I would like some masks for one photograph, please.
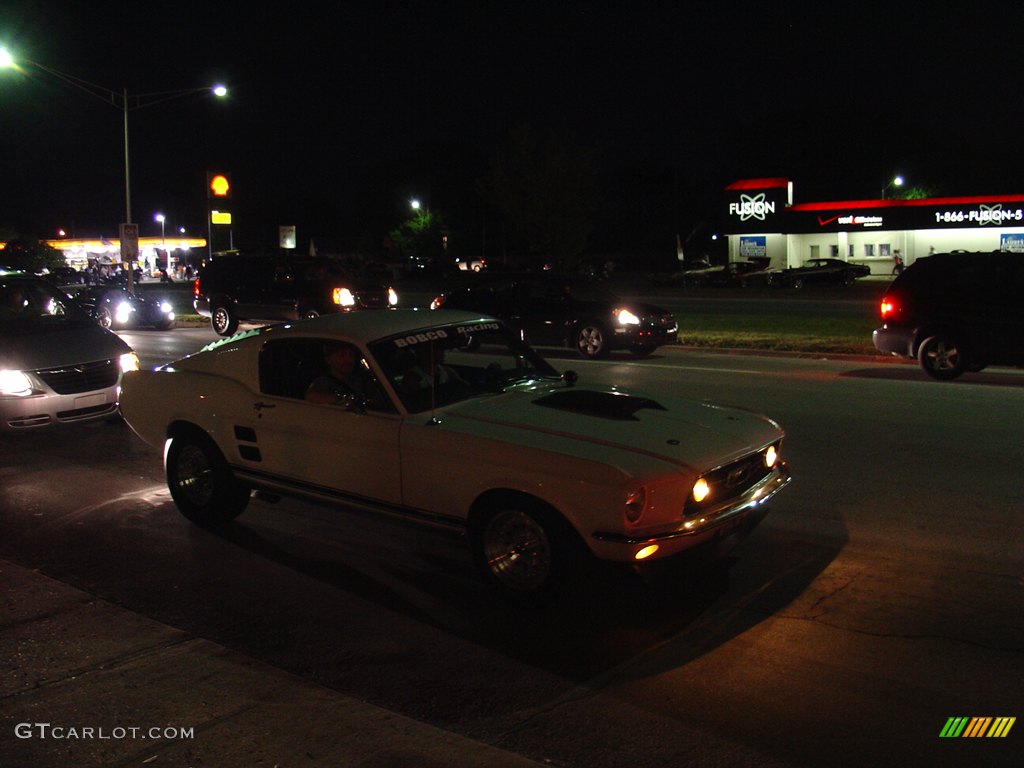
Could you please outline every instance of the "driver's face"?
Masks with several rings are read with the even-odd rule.
[[[351,348],[343,347],[332,351],[328,358],[328,364],[334,374],[347,377],[353,372],[356,362],[356,357],[355,350]]]

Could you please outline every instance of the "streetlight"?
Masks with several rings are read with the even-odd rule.
[[[891,187],[899,187],[904,184],[904,180],[901,175],[897,175],[882,188],[881,195],[881,199],[886,199],[886,191]]]
[[[165,228],[166,217],[161,213],[156,213],[153,219],[161,224],[161,237],[162,249],[164,250],[167,262],[167,270],[169,275],[171,268],[171,261],[169,252],[166,247]]]
[[[132,224],[130,180],[129,149],[128,112],[189,95],[201,93],[212,93],[218,97],[225,97],[228,93],[226,87],[219,84],[212,86],[137,94],[130,97],[126,89],[118,92],[67,74],[28,59],[20,59],[25,63],[97,98],[121,111],[123,115],[124,171],[125,191],[125,224]],[[6,49],[0,49],[0,68],[13,68],[23,71],[18,62]],[[133,292],[134,261],[129,254],[128,291]]]
[[[421,207],[421,203],[418,199],[414,198],[410,200],[410,207],[414,210],[418,211]]]

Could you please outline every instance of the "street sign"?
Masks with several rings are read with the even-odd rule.
[[[138,225],[130,223],[121,223],[119,227],[120,251],[122,261],[130,264],[138,259],[139,249],[139,240]]]

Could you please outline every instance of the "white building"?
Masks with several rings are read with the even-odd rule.
[[[875,199],[793,204],[793,182],[784,178],[762,178],[737,181],[725,189],[724,209],[730,261],[742,261],[753,256],[768,256],[773,269],[796,267],[813,258],[829,257],[870,266],[873,274],[891,274],[895,253],[898,249],[905,266],[930,253],[956,250],[979,251],[1006,250],[1024,252],[1024,195],[1006,195],[887,200]]]

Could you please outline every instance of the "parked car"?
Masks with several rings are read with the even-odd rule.
[[[80,291],[76,296],[79,303],[96,321],[102,327],[107,329],[118,328],[153,327],[164,331],[175,326],[175,315],[172,305],[165,298],[149,296],[138,290],[133,294],[119,286],[92,286]]]
[[[855,264],[832,258],[808,259],[802,266],[773,272],[767,276],[767,282],[772,285],[779,285],[799,289],[808,284],[818,284],[831,283],[851,286],[858,278],[870,275],[870,269],[867,265]]]
[[[213,343],[198,353],[155,370],[125,374],[122,399],[123,417],[145,442],[164,450],[166,476],[173,501],[185,516],[202,526],[224,526],[246,508],[252,489],[343,505],[464,533],[484,578],[505,595],[536,595],[553,591],[588,558],[633,563],[670,557],[698,547],[706,552],[730,532],[747,531],[762,518],[765,502],[786,485],[790,476],[780,453],[784,432],[774,421],[746,410],[602,387],[579,386],[573,373],[560,374],[500,320],[474,313],[404,310],[327,315],[313,320],[256,329]],[[335,397],[323,405],[304,399],[313,380],[320,391],[329,351],[338,342],[354,346],[364,397],[337,379]]]
[[[398,304],[398,293],[375,277],[362,277],[337,260],[328,258],[270,256],[251,254],[235,254],[214,257],[202,270],[193,285],[194,305],[197,313],[210,318],[213,330],[221,336],[231,336],[237,329],[240,321],[254,320],[270,322],[313,318],[328,313],[393,308]]]
[[[17,431],[63,423],[89,421],[117,416],[120,374],[137,367],[138,361],[128,344],[109,331],[101,328],[67,295],[47,281],[29,275],[0,270],[0,431]]]
[[[45,273],[43,277],[57,285],[79,285],[85,283],[85,277],[84,273],[69,266],[55,268]]]
[[[469,259],[461,259],[456,262],[458,269],[462,271],[466,271],[479,272],[484,270],[487,266],[486,260],[482,258],[471,258]]]
[[[918,259],[895,279],[884,295],[880,308],[883,325],[873,332],[873,343],[879,351],[918,360],[921,367],[930,376],[939,380],[955,379],[966,371],[977,371],[991,364],[1024,365],[1024,304],[1020,301],[1024,291],[1024,254],[994,251],[943,253]]]
[[[684,273],[685,282],[689,285],[707,285],[721,287],[739,287],[743,288],[753,285],[767,283],[768,276],[772,274],[769,258],[755,257],[748,260],[732,262],[720,267],[697,267]]]
[[[546,275],[504,276],[475,282],[436,297],[430,307],[471,311],[495,316],[522,333],[533,345],[566,347],[576,350],[583,358],[603,358],[613,349],[627,349],[637,355],[648,355],[661,345],[677,341],[678,325],[673,315],[661,307],[618,297],[601,284]]]

